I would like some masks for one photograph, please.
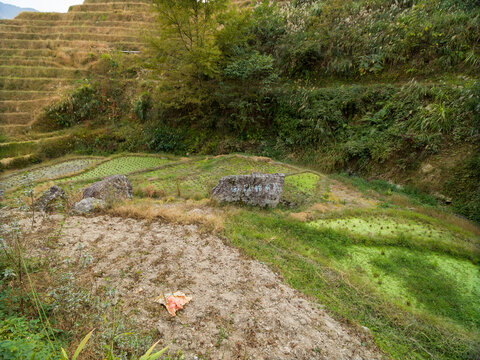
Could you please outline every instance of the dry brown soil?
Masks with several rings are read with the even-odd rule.
[[[123,313],[135,320],[145,329],[156,328],[162,345],[173,351],[182,350],[186,359],[378,359],[383,357],[372,344],[372,340],[366,331],[348,326],[333,319],[319,306],[285,284],[282,279],[263,264],[247,258],[219,237],[201,232],[195,225],[178,225],[102,216],[89,218],[73,217],[66,219],[60,238],[60,256],[75,262],[87,254],[93,257],[93,262],[83,270],[91,279],[93,290],[103,288],[107,280],[117,290],[123,302]],[[153,303],[153,299],[165,292],[171,292],[181,290],[194,299],[175,317],[171,317],[161,305]]]

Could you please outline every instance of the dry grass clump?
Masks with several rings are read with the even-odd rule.
[[[184,202],[172,203],[174,202],[161,202],[150,199],[143,199],[134,201],[126,201],[113,205],[107,212],[108,214],[126,218],[145,219],[149,220],[160,219],[165,221],[184,225],[191,224],[199,225],[207,231],[218,233],[223,231],[225,218],[231,215],[233,208],[227,210],[223,209],[221,212],[214,208],[211,200],[205,199],[197,201],[193,200],[188,200]]]

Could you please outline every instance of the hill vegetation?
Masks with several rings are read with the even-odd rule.
[[[213,234],[279,273],[288,284],[322,306],[338,321],[361,335],[364,350],[373,346],[387,359],[477,359],[480,353],[480,230],[480,4],[478,0],[343,0],[271,2],[212,0],[205,2],[162,0],[88,0],[64,14],[26,13],[0,24],[0,125],[1,189],[6,191],[5,209],[28,209],[32,199],[55,183],[68,191],[67,201],[57,210],[66,217],[30,227],[30,212],[20,216],[22,225],[0,216],[5,256],[0,256],[0,312],[6,318],[0,325],[0,334],[10,352],[22,345],[40,358],[58,358],[61,347],[76,344],[94,327],[99,330],[85,354],[86,358],[137,359],[158,336],[141,328],[146,316],[159,317],[158,311],[145,304],[152,294],[141,293],[135,286],[157,290],[160,286],[197,285],[186,267],[190,258],[171,249],[153,254],[146,250],[154,221],[190,226],[176,241],[193,232]],[[117,230],[99,218],[76,231],[68,212],[84,187],[111,174],[126,174],[133,185],[135,200],[110,204],[104,214],[124,219],[140,233],[112,241],[107,235]],[[211,190],[222,176],[258,172],[286,174],[284,194],[278,209],[260,209],[236,205],[219,205],[208,198]],[[170,359],[182,359],[184,354],[206,358],[241,348],[247,352],[261,343],[252,333],[238,335],[233,319],[212,308],[200,314],[215,337],[202,344],[182,335],[171,339]],[[91,225],[106,231],[73,250],[68,236],[78,236]],[[131,247],[117,258],[122,268],[106,267],[108,256],[128,237]],[[191,265],[198,273],[213,266],[216,252],[205,242],[205,263]],[[258,329],[259,301],[254,300],[250,315]],[[322,348],[310,348],[309,358],[322,358]],[[185,248],[204,240],[202,236],[195,240],[180,240]],[[186,317],[181,329],[188,333],[193,317]],[[146,273],[148,265],[161,273],[152,279]],[[19,335],[18,328],[33,336],[27,340]],[[135,266],[122,266],[127,260],[138,261]],[[123,300],[118,302],[117,289],[123,290]],[[208,283],[220,294],[219,283]]]
[[[253,7],[231,8],[223,1],[209,2],[211,8],[198,9],[206,21],[197,24],[202,31],[198,39],[185,21],[192,9],[161,1],[155,4],[160,23],[145,40],[150,50],[135,60],[118,54],[103,55],[95,72],[91,72],[85,81],[60,101],[47,109],[38,125],[40,129],[68,131],[73,137],[58,154],[75,150],[84,153],[127,151],[171,151],[179,153],[220,153],[242,151],[298,161],[323,171],[345,171],[412,185],[454,204],[455,211],[479,221],[478,161],[480,136],[478,71],[480,64],[478,49],[479,9],[475,1],[465,2],[432,0],[391,2],[370,0],[358,2],[293,2],[282,6],[265,2]],[[175,11],[183,23],[173,24],[164,11]],[[176,33],[179,28],[181,32],[192,32],[183,38]]]

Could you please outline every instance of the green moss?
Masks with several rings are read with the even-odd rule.
[[[291,186],[300,191],[309,194],[314,192],[316,188],[317,184],[320,179],[320,176],[309,172],[298,174],[285,177],[285,187],[287,188]]]
[[[420,313],[427,312],[434,315],[446,317],[473,330],[480,327],[480,269],[469,261],[453,258],[445,255],[431,254],[399,248],[379,247],[349,246],[348,251],[348,257],[343,258],[339,262],[343,269],[356,272],[362,275],[374,286],[389,299],[395,301],[397,305],[411,309]]]

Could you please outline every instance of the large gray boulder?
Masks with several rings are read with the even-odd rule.
[[[250,205],[273,208],[277,206],[283,193],[285,174],[271,174],[253,173],[250,175],[234,175],[223,177],[212,191],[212,198],[222,202],[241,202]]]
[[[100,199],[106,201],[112,201],[118,199],[129,199],[133,197],[133,192],[131,183],[128,180],[126,176],[122,175],[113,175],[93,184],[89,187],[84,190],[83,195],[83,199],[89,198],[93,198]]]
[[[50,188],[50,189],[43,193],[41,197],[35,201],[35,209],[39,211],[52,211],[54,207],[58,202],[58,201],[65,200],[65,193],[63,189],[55,185]]]
[[[73,212],[76,214],[84,214],[89,213],[95,210],[102,209],[106,207],[106,204],[104,200],[98,199],[91,197],[89,197],[81,200],[74,205]]]

